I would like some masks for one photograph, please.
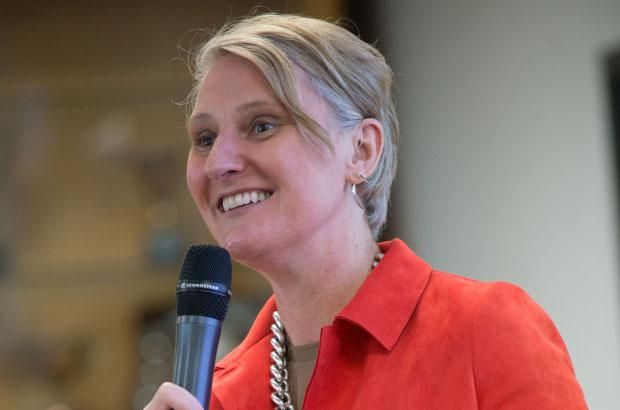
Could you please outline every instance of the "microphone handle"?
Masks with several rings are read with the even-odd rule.
[[[176,334],[175,362],[173,376],[173,382],[189,391],[197,398],[205,410],[209,408],[214,365],[221,331],[222,322],[212,317],[184,315],[177,317]]]

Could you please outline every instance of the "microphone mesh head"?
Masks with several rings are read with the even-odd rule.
[[[230,288],[231,284],[231,260],[230,255],[226,249],[217,246],[209,245],[193,245],[187,251],[182,266],[179,280],[183,281],[200,282],[208,281],[223,284]]]
[[[216,283],[224,285],[229,289],[231,285],[231,259],[228,251],[220,247],[209,245],[194,245],[189,248],[186,254],[182,265],[179,282],[206,283]],[[230,296],[204,289],[188,290],[177,290],[177,316],[190,315],[211,317],[223,321],[227,311]]]

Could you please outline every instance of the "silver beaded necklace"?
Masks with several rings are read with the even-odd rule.
[[[271,340],[272,350],[270,354],[271,359],[270,372],[271,374],[270,383],[272,391],[271,400],[275,406],[274,410],[294,410],[291,400],[288,380],[287,349],[286,343],[287,339],[286,332],[277,310],[272,313],[273,323],[270,328],[273,335]],[[375,256],[372,265],[372,270],[376,267],[385,254],[378,252]]]

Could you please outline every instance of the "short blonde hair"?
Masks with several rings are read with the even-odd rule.
[[[330,137],[320,125],[300,108],[294,71],[295,65],[304,71],[323,99],[328,103],[340,125],[344,128],[354,127],[364,118],[374,118],[380,122],[384,131],[384,149],[375,172],[368,177],[368,181],[357,186],[357,193],[364,204],[368,223],[374,238],[378,238],[386,221],[390,190],[396,171],[399,128],[392,94],[393,74],[383,55],[374,47],[366,43],[342,27],[322,20],[294,15],[264,14],[247,18],[227,24],[218,31],[199,49],[194,62],[194,73],[195,85],[189,97],[190,106],[194,105],[197,91],[215,59],[224,53],[230,53],[249,60],[262,72],[285,108],[293,115],[302,133],[311,143],[321,147],[333,148]]]

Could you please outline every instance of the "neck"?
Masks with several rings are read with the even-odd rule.
[[[352,236],[346,240],[339,240],[337,246],[320,246],[314,250],[304,247],[304,258],[295,267],[285,274],[281,273],[275,277],[269,277],[281,317],[290,342],[295,345],[303,345],[319,341],[321,328],[332,323],[336,315],[348,304],[371,271],[374,258],[379,250],[369,232],[364,236]]]

